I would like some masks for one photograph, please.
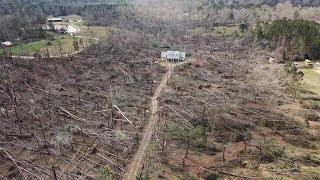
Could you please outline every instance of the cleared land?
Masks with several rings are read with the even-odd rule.
[[[25,176],[30,179],[67,179],[133,179],[141,175],[142,179],[208,179],[217,177],[225,179],[317,179],[320,175],[320,159],[319,155],[320,139],[320,126],[315,113],[320,107],[313,103],[319,98],[299,98],[287,92],[292,78],[289,74],[285,79],[279,79],[278,74],[283,68],[282,64],[272,65],[267,60],[277,53],[257,47],[254,35],[247,31],[241,36],[230,35],[228,39],[209,28],[203,27],[202,19],[188,19],[188,14],[183,13],[183,21],[176,21],[174,14],[167,19],[138,16],[139,12],[134,11],[117,20],[121,21],[117,27],[121,30],[116,30],[104,41],[92,44],[80,55],[66,58],[44,59],[17,59],[0,61],[0,75],[1,95],[1,120],[0,138],[2,157],[0,164],[1,176],[10,178],[21,179]],[[167,70],[153,61],[166,49],[181,49],[198,61],[192,62]],[[170,9],[167,14],[163,11],[186,4],[176,5],[168,1],[169,7],[152,5],[150,12],[157,12],[168,16],[178,11]],[[108,16],[102,16],[95,10],[96,15],[93,19],[109,22]],[[181,12],[191,12],[189,7]],[[164,8],[156,11],[152,8]],[[192,33],[195,28],[200,31]],[[130,11],[121,8],[122,12]]]
[[[46,32],[46,38],[42,39],[38,39],[30,42],[15,44],[12,48],[12,54],[16,56],[31,56],[35,53],[40,53],[43,57],[49,51],[50,56],[54,56],[59,57],[62,55],[71,54],[77,51],[74,46],[74,42],[77,41],[79,45],[79,49],[82,49],[89,44],[93,43],[99,40],[106,38],[108,33],[107,28],[103,27],[95,26],[89,27],[85,25],[83,21],[79,20],[79,22],[69,23],[79,29],[79,32],[75,33],[75,37],[68,35],[63,35],[50,32]],[[4,53],[2,49],[0,49],[0,54]],[[82,40],[82,44],[80,43]]]
[[[109,28],[98,26],[86,26],[84,22],[83,21],[79,21],[81,22],[74,23],[75,26],[79,28],[80,31],[75,35],[85,37],[91,37],[101,39],[106,38],[108,34],[108,32],[107,30],[111,28]]]
[[[235,26],[218,26],[213,28],[214,33],[215,33],[222,36],[228,36],[236,34],[240,36],[243,36],[244,33],[242,32],[241,31],[239,27],[240,26],[233,25]]]
[[[310,69],[300,69],[302,70],[304,74],[304,78],[302,86],[304,89],[317,93],[320,97],[320,74],[315,70],[317,69],[314,68]]]
[[[44,39],[24,43],[15,45],[12,48],[12,54],[15,55],[31,55],[31,57],[34,53],[39,52],[40,54],[44,54],[46,52],[47,46],[50,54],[53,55],[59,56],[61,54],[60,51],[60,46],[63,51],[63,53],[69,53],[74,51],[74,49],[73,44],[74,40],[79,40],[79,38],[75,38],[71,36],[67,35],[60,35],[52,33],[48,33],[48,37]],[[1,48],[0,53],[4,53],[3,52]]]

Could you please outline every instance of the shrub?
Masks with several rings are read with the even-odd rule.
[[[276,160],[287,156],[287,155],[284,148],[278,146],[277,142],[275,141],[267,141],[261,145],[263,146],[259,147],[261,148],[257,154],[260,161],[268,162],[272,162],[276,161]]]
[[[101,166],[100,170],[100,174],[106,179],[113,179],[112,176],[113,176],[111,171],[109,170],[110,169],[104,166]]]
[[[320,166],[320,158],[318,157],[311,156],[310,154],[307,154],[303,156],[302,159],[303,163],[307,165],[310,165],[316,167]]]
[[[205,178],[205,180],[218,180],[219,176],[219,174],[215,172],[211,172],[207,174]]]
[[[205,132],[205,128],[200,125],[199,125],[192,129],[186,128],[176,125],[173,126],[168,129],[167,133],[166,131],[165,138],[183,142],[184,143],[188,142],[189,141],[195,146],[201,147],[205,146],[207,142],[207,138]]]
[[[316,113],[318,112],[312,111],[308,111],[305,116],[306,116],[306,119],[310,121],[319,121],[319,119],[320,119],[318,114]]]
[[[310,136],[294,135],[287,135],[285,139],[287,142],[295,146],[304,148],[313,149],[317,149],[316,143],[311,142],[315,140],[314,137]]]
[[[316,110],[320,110],[320,102],[315,101],[311,101],[311,103],[309,107],[311,109]]]
[[[243,22],[241,23],[240,23],[239,27],[241,31],[242,32],[247,31],[249,27],[249,25],[247,23]]]

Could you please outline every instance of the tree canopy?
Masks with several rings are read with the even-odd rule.
[[[258,23],[256,27],[256,34],[258,39],[266,39],[271,41],[276,42],[285,48],[287,53],[289,53],[291,60],[304,59],[302,58],[320,59],[320,24],[316,22],[312,21],[302,20],[292,20],[284,18],[283,19],[274,21],[271,23]]]

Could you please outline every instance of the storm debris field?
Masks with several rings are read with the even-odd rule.
[[[320,100],[316,98],[299,97],[299,89],[291,83],[294,76],[288,75],[279,77],[284,70],[284,64],[269,61],[270,57],[277,60],[281,59],[281,53],[257,46],[257,39],[251,31],[218,33],[211,27],[217,26],[199,12],[198,5],[192,1],[174,1],[175,4],[160,1],[144,5],[145,0],[141,0],[134,6],[111,6],[112,12],[97,8],[97,13],[85,18],[93,23],[113,27],[106,38],[90,45],[85,50],[66,58],[5,59],[0,58],[0,178],[15,179],[99,179],[103,178],[122,179],[136,158],[143,157],[142,167],[136,165],[133,176],[143,179],[157,178],[199,179],[208,177],[263,178],[303,177],[309,179],[317,177],[319,170],[318,148],[320,139],[318,119],[315,115],[320,109],[313,103]],[[180,66],[171,65],[167,61],[167,67],[161,66],[160,53],[169,50],[186,52],[186,61]],[[234,27],[236,19],[222,28]],[[117,18],[111,19],[113,13],[118,14]],[[273,169],[286,169],[279,173]],[[181,7],[176,11],[171,10],[176,7]],[[147,129],[150,121],[151,131]]]
[[[150,70],[151,66],[150,62],[143,59],[129,62],[116,61],[117,55],[109,59],[92,57],[84,58],[77,57],[65,59],[27,60],[18,59],[1,61],[1,121],[0,135],[1,139],[1,170],[1,175],[8,178],[27,177],[45,179],[55,176],[65,179],[85,177],[93,175],[99,175],[103,169],[110,169],[112,174],[116,177],[120,177],[139,139],[139,135],[147,118],[150,100],[153,93],[153,81]],[[152,72],[157,75],[157,67]]]

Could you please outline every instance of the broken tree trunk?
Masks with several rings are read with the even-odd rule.
[[[124,118],[131,124],[133,124],[124,114],[120,109],[120,108],[115,105],[112,106],[115,107]]]

